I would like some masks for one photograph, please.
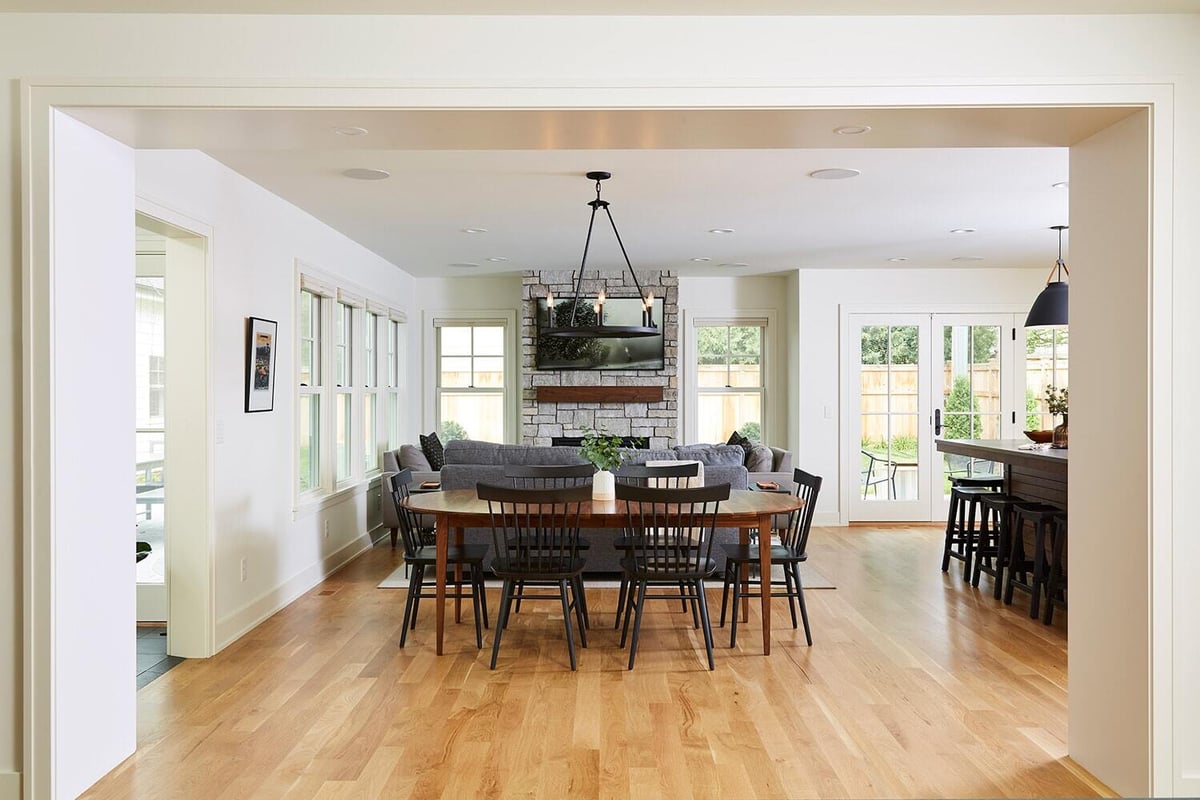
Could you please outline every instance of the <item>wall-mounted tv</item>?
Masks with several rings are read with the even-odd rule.
[[[552,370],[660,370],[664,368],[664,339],[662,334],[664,307],[663,298],[653,300],[652,321],[660,331],[659,335],[635,338],[564,338],[544,335],[549,323],[545,298],[536,298],[538,337],[536,351],[536,369]],[[604,321],[605,325],[642,326],[643,301],[639,298],[610,298],[604,304]],[[580,297],[574,324],[587,326],[597,324],[593,306],[595,299]],[[555,301],[554,321],[557,328],[571,325],[573,298],[566,298]]]

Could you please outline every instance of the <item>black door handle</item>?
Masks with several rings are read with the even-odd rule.
[[[942,431],[942,413],[941,409],[935,409],[934,418],[934,432],[935,436],[940,436]]]

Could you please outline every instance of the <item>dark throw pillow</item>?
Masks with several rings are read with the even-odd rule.
[[[748,439],[735,430],[730,436],[726,444],[740,446],[744,452],[743,465],[745,465],[750,456],[752,450],[755,444],[754,442]]]
[[[429,462],[431,468],[435,471],[440,471],[443,467],[445,463],[444,449],[436,432],[426,435],[419,435],[419,440],[422,451]]]

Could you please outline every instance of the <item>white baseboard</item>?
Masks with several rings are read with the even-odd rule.
[[[363,534],[321,560],[217,622],[216,627],[217,652],[223,649],[311,589],[351,560],[370,548],[373,544],[371,534]]]
[[[816,511],[813,516],[813,525],[823,527],[837,527],[842,525],[840,513],[835,511],[831,512],[824,512]]]
[[[22,786],[21,773],[15,772],[0,772],[0,800],[21,800],[21,790]]]

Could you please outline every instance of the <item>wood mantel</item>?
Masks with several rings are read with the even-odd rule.
[[[657,403],[663,401],[664,393],[662,386],[540,386],[536,388],[536,399],[541,402],[610,402],[614,403],[637,402]]]

